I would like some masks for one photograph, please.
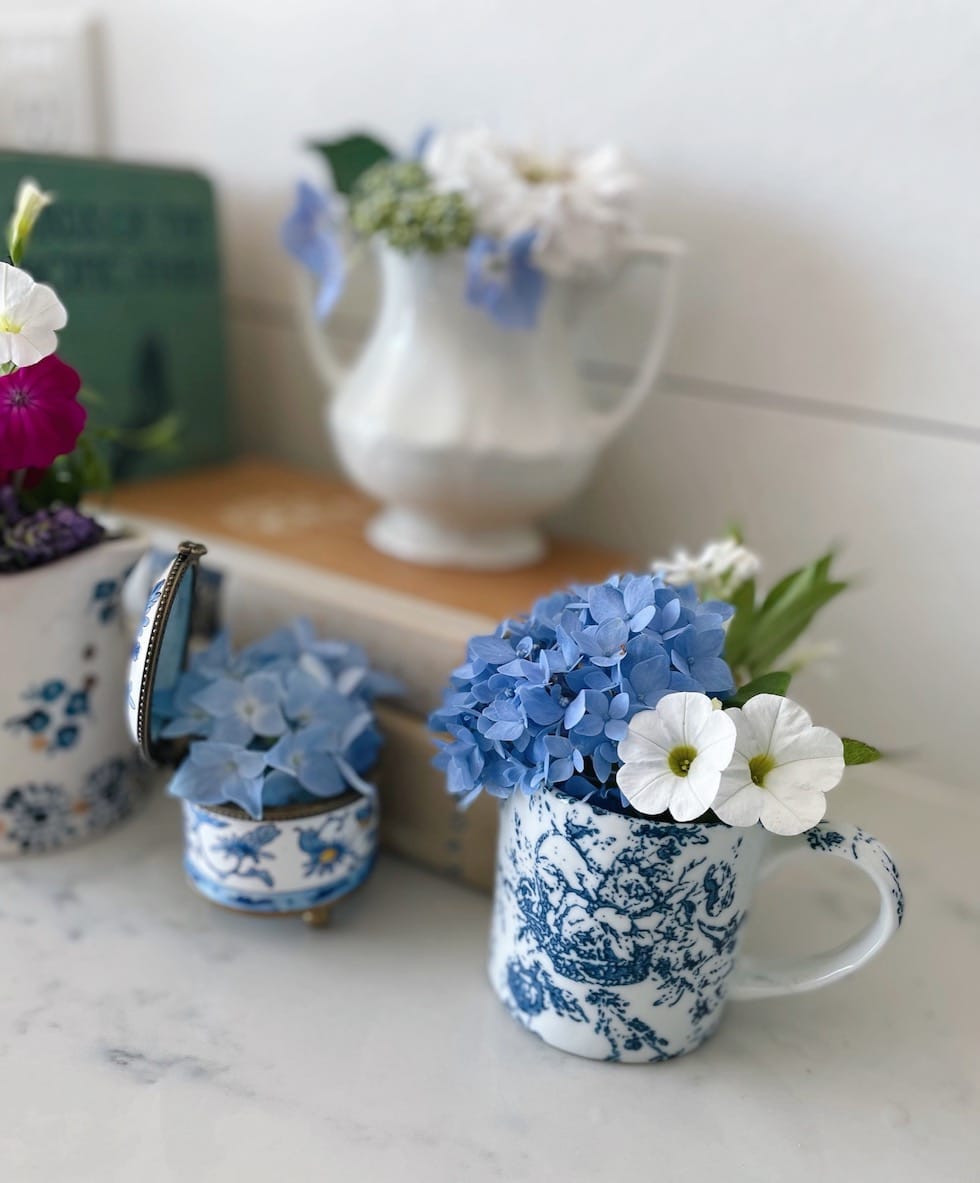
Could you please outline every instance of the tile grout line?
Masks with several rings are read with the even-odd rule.
[[[665,373],[658,380],[658,393],[664,396],[681,397],[848,423],[966,444],[980,445],[980,427],[894,411],[862,407],[855,407],[806,395],[792,395],[705,378]],[[231,315],[249,319],[261,319],[263,323],[292,332],[298,332],[291,307],[281,302],[244,297],[229,297]],[[580,367],[582,377],[589,382],[624,387],[632,381],[633,372],[627,365],[586,359]],[[338,317],[336,326],[339,339],[354,342],[359,336],[357,326],[362,322],[352,317]]]

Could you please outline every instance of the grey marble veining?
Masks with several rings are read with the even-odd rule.
[[[160,796],[118,831],[78,851],[0,864],[0,939],[4,951],[0,1011],[0,1177],[7,1183],[205,1180],[212,1182],[316,1178],[386,1181],[576,1180],[622,1177],[703,1180],[925,1180],[948,1183],[980,1179],[978,1120],[980,935],[976,816],[946,800],[927,804],[894,790],[878,772],[837,791],[834,813],[860,822],[890,845],[903,870],[908,899],[907,925],[869,970],[824,991],[799,997],[732,1005],[718,1034],[690,1058],[643,1068],[584,1062],[549,1049],[510,1021],[483,978],[489,900],[393,860],[383,860],[373,880],[338,907],[333,928],[313,932],[297,921],[236,916],[203,902],[182,881],[177,804]],[[810,949],[843,939],[875,906],[866,885],[833,860],[812,861],[761,890],[747,936],[754,948]]]

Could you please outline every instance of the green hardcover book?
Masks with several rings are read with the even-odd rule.
[[[212,185],[204,176],[188,170],[0,151],[0,215],[11,209],[19,180],[27,175],[56,194],[57,201],[43,213],[22,266],[37,279],[53,285],[69,312],[69,325],[60,335],[58,355],[80,372],[84,384],[99,400],[90,407],[91,423],[136,429],[146,427],[173,413],[179,422],[176,448],[141,453],[116,444],[111,459],[114,478],[140,478],[227,459],[232,453],[226,385],[226,362],[218,246]]]

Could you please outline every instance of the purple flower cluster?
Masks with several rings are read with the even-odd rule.
[[[28,512],[24,511],[14,490],[9,486],[0,487],[0,573],[16,572],[51,562],[100,541],[104,534],[104,529],[96,520],[69,506],[53,506]]]
[[[309,620],[300,619],[234,655],[224,634],[193,658],[169,695],[154,694],[154,726],[164,738],[192,737],[193,741],[170,786],[170,793],[201,805],[236,804],[258,819],[266,808],[337,796],[352,787],[370,796],[375,790],[362,777],[376,762],[381,742],[372,706],[376,696],[398,690],[391,680],[369,668],[366,654],[355,645],[318,639]]]
[[[504,622],[492,636],[475,637],[469,642],[466,663],[453,672],[442,706],[430,716],[430,728],[444,735],[435,764],[447,771],[449,791],[466,805],[482,790],[499,797],[553,787],[616,808],[623,803],[614,782],[618,746],[634,713],[652,708],[668,693],[687,691],[725,698],[735,686],[724,656],[724,623],[733,613],[730,604],[700,602],[693,587],[671,588],[658,575],[618,575],[601,584],[572,588],[538,601],[528,617]]]

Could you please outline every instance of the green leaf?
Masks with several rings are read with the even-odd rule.
[[[809,626],[817,612],[850,585],[845,581],[832,581],[829,576],[835,553],[832,549],[813,562],[788,574],[771,589],[756,615],[751,642],[743,656],[743,664],[752,675],[767,671]]]
[[[323,154],[330,169],[336,191],[345,195],[349,195],[360,176],[375,164],[392,158],[393,153],[381,142],[363,133],[357,133],[338,140],[312,143],[311,146]]]
[[[881,751],[874,747],[861,741],[849,738],[842,738],[845,765],[855,765],[871,763],[879,760],[882,756]]]
[[[839,581],[812,588],[807,592],[773,613],[757,618],[755,633],[758,640],[746,661],[751,673],[766,672],[809,626],[818,611],[849,586],[845,581]]]
[[[789,672],[781,671],[772,671],[758,677],[741,687],[728,699],[723,704],[727,707],[741,707],[751,698],[759,694],[766,693],[781,696],[785,696],[789,686],[792,676]]]
[[[726,660],[733,668],[743,664],[747,645],[753,630],[755,597],[756,592],[754,579],[748,579],[737,587],[729,600],[735,610],[727,629],[724,654]]]
[[[57,458],[45,473],[40,483],[24,494],[24,502],[29,508],[38,509],[57,502],[75,506],[85,493],[106,490],[111,484],[109,468],[103,450],[98,446],[98,432],[89,428],[78,438],[73,452]]]
[[[766,596],[760,609],[760,613],[774,610],[784,598],[803,590],[808,586],[810,579],[810,568],[804,567],[795,570],[786,575],[773,586]]]
[[[170,413],[142,428],[102,428],[101,433],[103,438],[132,451],[173,451],[180,439],[181,431],[181,419],[176,413]]]

